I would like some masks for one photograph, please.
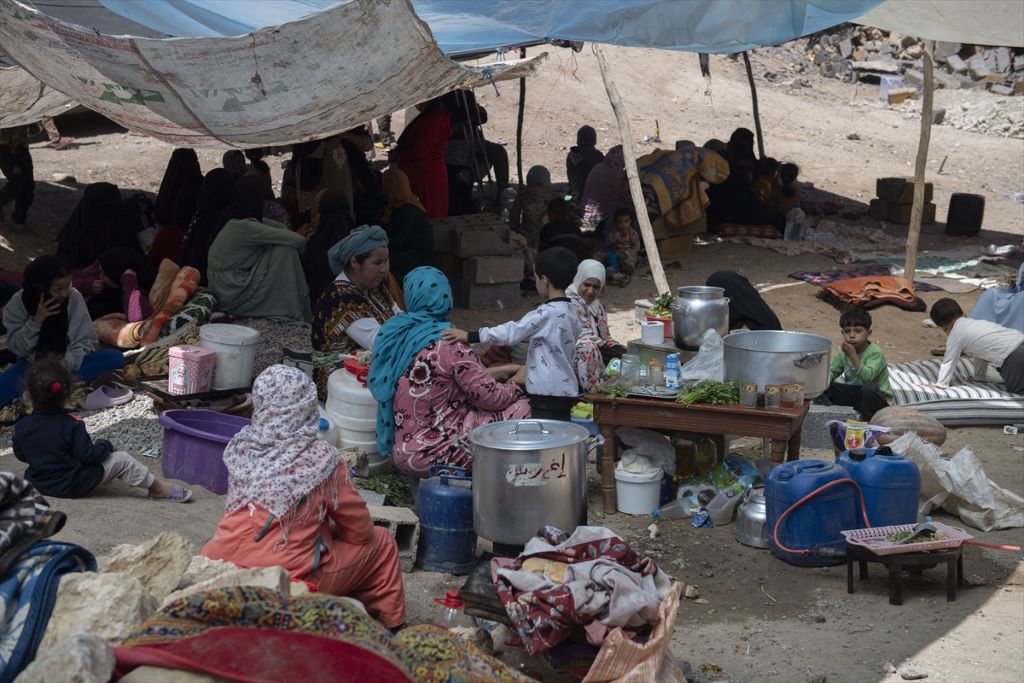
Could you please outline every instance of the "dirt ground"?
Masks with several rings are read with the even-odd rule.
[[[886,673],[882,664],[908,661],[929,671],[929,681],[1024,681],[1024,599],[1021,554],[967,547],[964,569],[971,582],[954,603],[945,603],[942,571],[936,568],[908,584],[903,607],[889,606],[880,568],[852,595],[846,595],[844,568],[799,569],[733,540],[733,526],[696,530],[686,520],[663,522],[659,539],[647,539],[645,518],[601,514],[596,476],[591,472],[591,523],[606,525],[626,535],[678,579],[697,585],[707,605],[686,601],[680,611],[671,651],[691,664],[702,681],[896,681],[899,676]],[[877,87],[786,76],[790,63],[780,51],[754,53],[755,71],[783,76],[757,82],[767,154],[801,166],[801,179],[838,195],[865,202],[873,195],[876,177],[912,174],[919,127],[912,108],[892,109],[877,99]],[[60,152],[33,145],[38,190],[29,234],[0,233],[0,267],[20,271],[32,257],[52,250],[56,235],[87,183],[109,180],[126,189],[156,190],[172,147],[85,116],[59,119],[63,134],[77,136],[78,145]],[[713,57],[709,97],[694,55],[610,48],[609,60],[628,109],[639,154],[654,148],[639,141],[659,124],[664,147],[678,139],[726,138],[737,125],[751,127],[750,94],[740,62]],[[1024,140],[982,135],[939,125],[933,128],[928,170],[941,220],[954,191],[985,195],[985,230],[979,238],[946,238],[940,224],[928,227],[921,248],[930,250],[1022,243],[1024,207],[1009,196],[1024,191]],[[578,55],[555,48],[527,89],[523,165],[547,164],[556,180],[564,179],[564,158],[580,124],[597,127],[602,150],[616,142],[617,130],[590,47]],[[836,310],[815,297],[816,287],[787,278],[788,272],[840,267],[827,256],[789,257],[751,246],[722,243],[696,247],[686,262],[668,267],[670,285],[701,284],[713,270],[735,269],[766,290],[765,297],[787,328],[838,337]],[[82,501],[53,500],[70,518],[60,537],[101,553],[121,542],[138,542],[162,530],[178,530],[199,545],[211,535],[223,505],[222,498],[201,490],[189,506],[147,503],[121,488]],[[993,481],[1016,492],[1024,491],[1023,435],[1007,436],[996,427],[950,429],[947,453],[970,445]],[[943,344],[942,332],[922,325],[925,315],[885,307],[874,312],[874,336],[891,362],[924,358],[928,349]],[[514,169],[516,84],[504,83],[478,94],[490,114],[489,137],[508,144]],[[405,576],[411,623],[429,621],[438,613],[431,599],[462,583],[460,578],[417,571]],[[638,277],[626,289],[610,288],[602,299],[611,312],[613,336],[624,340],[638,337],[631,302],[655,294],[651,279]],[[982,113],[1004,99],[986,92],[937,92],[937,105],[965,103]],[[456,311],[452,320],[464,326],[499,322],[522,313],[537,300],[524,299],[519,308],[501,312]],[[988,542],[1022,544],[1024,529],[975,535]],[[204,170],[218,164],[222,150],[199,151]],[[0,452],[0,465],[20,473],[23,468],[8,451]],[[1024,97],[1010,102],[1013,116],[1024,117]],[[979,294],[952,295],[967,309]],[[929,304],[946,293],[922,293]],[[901,228],[889,225],[885,231],[901,236]],[[803,457],[826,455],[808,450]]]

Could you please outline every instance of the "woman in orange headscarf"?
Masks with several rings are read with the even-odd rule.
[[[390,269],[399,285],[407,273],[417,267],[425,265],[432,265],[432,257],[434,249],[432,227],[426,215],[424,207],[417,195],[413,193],[406,173],[393,166],[382,175],[382,188],[388,203],[382,218],[388,235],[390,258]]]

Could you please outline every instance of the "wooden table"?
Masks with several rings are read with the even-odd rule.
[[[625,426],[723,436],[727,434],[770,438],[773,462],[782,462],[787,454],[790,461],[799,458],[801,428],[810,404],[807,400],[800,408],[777,410],[744,407],[737,405],[725,406],[705,404],[681,405],[672,400],[639,398],[614,398],[606,394],[594,393],[585,398],[594,405],[594,418],[605,441],[601,455],[603,504],[605,514],[617,512],[614,472],[615,441],[614,432],[616,427]],[[721,446],[720,457],[724,457]]]

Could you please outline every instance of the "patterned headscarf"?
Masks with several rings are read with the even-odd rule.
[[[446,276],[438,269],[426,265],[410,271],[404,279],[404,295],[407,311],[390,318],[381,327],[374,342],[373,357],[368,379],[368,387],[378,404],[377,419],[377,440],[380,453],[390,453],[394,440],[393,400],[399,378],[406,372],[416,355],[432,342],[440,338],[443,332],[452,327],[447,318],[453,306],[451,287]]]
[[[321,520],[326,513],[324,494],[336,495],[337,486],[332,475],[338,468],[342,456],[335,447],[317,438],[319,419],[316,384],[300,370],[282,365],[273,365],[258,376],[252,390],[254,411],[251,424],[243,428],[226,447],[223,458],[229,474],[229,485],[226,508],[229,513],[251,503],[261,506],[280,519],[287,515],[290,520],[317,506]],[[294,510],[302,498],[319,488],[320,496],[312,496],[300,510]]]
[[[388,246],[388,239],[386,231],[378,225],[363,225],[354,230],[346,237],[330,248],[328,255],[330,266],[336,275],[341,274],[348,266],[352,257],[370,253],[376,249]]]

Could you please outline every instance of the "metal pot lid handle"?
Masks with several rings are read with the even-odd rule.
[[[551,434],[550,430],[545,429],[542,423],[536,420],[519,420],[509,434],[517,434],[522,426],[527,424],[536,426],[539,432],[543,434]]]
[[[828,355],[828,351],[817,351],[807,353],[793,361],[794,365],[801,368],[806,369],[817,365]]]

